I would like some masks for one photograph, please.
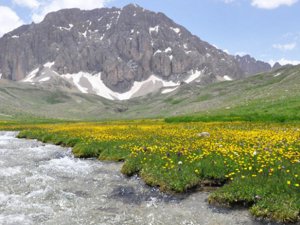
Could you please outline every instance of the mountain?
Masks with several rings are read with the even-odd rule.
[[[65,9],[57,12],[49,13],[41,23],[37,24],[24,25],[5,35],[0,40],[0,78],[9,80],[26,82],[45,87],[61,86],[68,89],[76,89],[83,93],[95,94],[113,100],[122,100],[145,95],[160,90],[164,94],[174,91],[182,84],[196,82],[203,84],[207,84],[219,81],[239,79],[255,73],[269,70],[268,65],[248,57],[236,58],[226,53],[193,35],[185,28],[177,24],[162,13],[157,13],[146,10],[137,5],[130,4],[121,9],[115,8],[104,8],[87,11],[76,9]]]
[[[21,119],[32,117],[52,118],[85,120],[110,119],[122,119],[126,118],[131,119],[152,117],[153,118],[162,118],[168,116],[183,115],[196,113],[205,114],[224,114],[229,116],[229,118],[236,114],[247,113],[263,115],[268,114],[271,118],[275,115],[284,115],[291,114],[296,117],[300,118],[300,92],[299,88],[300,78],[300,66],[287,66],[271,72],[255,75],[244,79],[236,80],[229,82],[221,82],[209,84],[205,86],[198,83],[193,85],[187,84],[182,84],[181,88],[167,94],[153,93],[125,101],[111,101],[96,95],[91,95],[61,90],[56,87],[46,88],[26,83],[19,83],[0,79],[0,119],[18,118]]]
[[[258,74],[259,73],[271,71],[272,68],[270,64],[262,61],[257,60],[249,55],[241,56],[238,55],[235,57],[240,67],[245,74],[248,75]],[[279,68],[278,66],[277,70]]]
[[[283,66],[279,63],[277,62],[273,65],[272,69],[275,70],[276,70],[282,67]]]

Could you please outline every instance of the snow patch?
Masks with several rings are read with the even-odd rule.
[[[110,29],[112,24],[110,23],[108,24],[106,24],[106,29],[109,30]]]
[[[56,27],[59,29],[63,31],[64,30],[70,31],[74,26],[73,24],[69,24],[69,27],[60,27],[62,26]]]
[[[233,79],[227,75],[226,75],[222,77],[224,78],[224,80],[228,81],[232,81]]]
[[[88,93],[88,89],[84,87],[80,84],[80,79],[83,77],[85,77],[85,73],[81,72],[77,74],[68,74],[62,75],[62,77],[67,79],[68,80],[72,81],[75,86],[77,87],[80,92],[84,93]]]
[[[108,88],[103,82],[101,78],[101,73],[95,74],[94,75],[84,72],[80,72],[76,74],[68,74],[62,75],[62,77],[72,82],[82,93],[86,93],[93,92],[98,95],[111,100],[126,100],[134,97],[143,95],[145,87],[149,86],[153,87],[157,86],[164,87],[178,87],[180,83],[176,83],[171,81],[164,81],[163,79],[159,78],[154,75],[150,76],[147,80],[143,81],[135,81],[131,89],[125,93],[121,93],[115,92]],[[82,82],[84,79],[85,83]]]
[[[2,79],[2,75],[3,76],[1,72],[0,74],[0,79]]]
[[[179,29],[181,28],[176,28],[170,27],[170,29],[174,31],[174,32],[178,34],[178,32],[179,34],[181,30]]]
[[[173,50],[169,47],[167,48],[163,51],[163,52],[167,53],[171,53],[172,51]],[[153,55],[155,55],[161,53],[162,53],[162,51],[159,49],[155,51]],[[168,56],[171,57],[173,58],[173,56]]]
[[[51,68],[55,63],[56,62],[48,62],[43,65],[43,66],[47,68]]]
[[[118,23],[121,13],[121,11],[116,11],[113,13],[117,14],[116,23]]]
[[[171,60],[172,62],[173,56],[174,55],[169,55],[170,62]]]
[[[277,73],[272,77],[277,77],[283,74],[279,73],[281,72]]]
[[[174,91],[179,87],[174,87],[176,88],[169,88],[165,89],[160,93],[165,94],[166,94]]]
[[[12,38],[16,39],[20,37],[21,36],[15,35],[13,35]]]
[[[105,32],[100,38],[101,42],[102,41],[105,35]]]
[[[169,46],[167,49],[166,48],[164,52],[169,53],[167,52],[172,52],[172,50]]]
[[[84,33],[81,34],[86,38],[87,36],[87,32],[86,30]]]
[[[20,81],[25,82],[33,82],[33,78],[35,78],[39,70],[39,68],[36,69],[32,71],[22,80]]]
[[[193,82],[195,80],[201,76],[202,75],[202,71],[196,70],[195,71],[193,70],[189,72],[192,74],[187,78],[184,80],[184,82],[189,83]]]
[[[41,79],[40,78],[39,82],[45,82],[50,80],[52,78],[48,77],[46,77]]]
[[[155,51],[154,55],[161,53],[163,52],[159,49],[156,51]]]
[[[158,25],[154,27],[150,27],[149,29],[149,33],[150,35],[153,31],[154,32],[158,33],[159,29],[159,25]]]

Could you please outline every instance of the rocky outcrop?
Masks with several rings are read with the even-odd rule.
[[[76,9],[67,9],[48,14],[42,22],[38,24],[25,25],[3,36],[0,40],[0,67],[3,78],[14,80],[21,80],[32,71],[38,68],[42,69],[46,63],[53,62],[50,68],[59,74],[73,74],[81,71],[93,74],[101,72],[101,78],[107,87],[119,93],[128,91],[135,81],[141,81],[147,79],[153,74],[166,80],[176,82],[184,80],[191,71],[202,71],[202,82],[207,83],[216,81],[218,76],[228,75],[234,79],[242,78],[244,74],[235,58],[192,35],[190,32],[161,13],[155,13],[131,4],[121,9],[115,8],[104,8],[87,11]]]
[[[276,70],[281,68],[283,66],[279,63],[277,62],[273,65],[272,70]]]
[[[257,60],[249,55],[241,56],[238,55],[235,57],[240,67],[244,73],[244,74],[249,75],[257,74],[259,73],[268,72],[272,70],[272,68],[270,64],[262,61]]]

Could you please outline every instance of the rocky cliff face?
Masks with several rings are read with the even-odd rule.
[[[257,60],[249,55],[241,56],[238,55],[237,54],[236,59],[240,67],[245,74],[248,75],[258,74],[259,73],[272,71],[270,70],[272,69],[271,65],[265,62]]]
[[[112,90],[121,93],[130,90],[134,82],[146,80],[153,74],[162,79],[168,81],[179,82],[184,80],[195,71],[201,71],[201,82],[208,83],[215,81],[220,77],[229,76],[234,79],[241,78],[244,74],[235,58],[214,47],[193,35],[183,27],[175,23],[163,14],[151,12],[136,5],[129,5],[121,9],[115,8],[105,8],[88,11],[82,11],[78,9],[67,9],[48,14],[42,22],[38,24],[25,25],[3,36],[0,40],[0,66],[2,78],[13,80],[21,80],[34,70],[41,71],[45,64],[50,65],[52,70],[60,75],[84,72],[92,74],[100,74],[104,84]]]

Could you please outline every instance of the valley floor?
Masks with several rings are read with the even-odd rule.
[[[137,121],[87,122],[25,123],[11,122],[0,122],[0,130],[21,130],[19,137],[24,138],[37,139],[44,142],[49,142],[60,145],[73,147],[73,152],[75,156],[83,158],[95,157],[101,160],[125,161],[121,172],[129,176],[137,174],[148,184],[152,186],[159,186],[162,191],[169,192],[188,192],[192,190],[205,189],[212,187],[220,187],[210,194],[208,203],[230,207],[240,206],[247,207],[254,216],[281,222],[299,223],[300,217],[300,123],[253,123],[246,122],[174,123],[167,123],[161,120],[141,120]]]

